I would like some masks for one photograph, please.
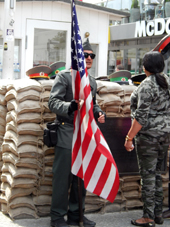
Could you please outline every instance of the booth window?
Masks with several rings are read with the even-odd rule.
[[[148,47],[144,47],[146,48],[138,48],[137,51],[137,57],[136,64],[137,62],[136,67],[136,73],[134,74],[139,74],[144,73],[143,68],[143,58],[144,54],[150,51],[150,48]]]
[[[115,72],[115,70],[116,66],[120,64],[124,65],[124,51],[122,50],[115,50],[113,51],[109,51],[108,60],[108,67],[107,74],[109,75],[114,72]]]
[[[56,30],[48,29],[41,29],[35,28],[34,31],[34,51],[33,62],[33,66],[44,65],[48,65],[48,66],[53,63],[58,61],[62,61],[66,62],[66,41],[67,31]],[[92,76],[97,77],[97,64],[96,64],[98,56],[97,54],[98,50],[98,45],[92,44],[92,46],[93,50],[96,55],[96,57],[93,61],[93,63],[92,67],[89,71]],[[71,59],[71,55],[70,53],[70,57]]]
[[[132,48],[127,50],[126,49],[125,54],[126,63],[125,65],[126,69],[131,72],[132,75],[134,75],[136,70],[136,48]]]
[[[42,65],[49,65],[57,61],[62,61],[66,62],[66,31],[55,30],[45,29],[35,29],[34,32],[34,49],[33,66]]]

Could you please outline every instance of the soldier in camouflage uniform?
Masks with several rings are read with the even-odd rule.
[[[131,95],[131,107],[132,125],[125,139],[125,148],[129,151],[133,150],[133,138],[135,138],[135,146],[137,154],[140,175],[141,175],[142,194],[143,204],[143,217],[137,220],[132,220],[131,223],[137,226],[155,226],[155,223],[159,224],[163,224],[162,211],[163,194],[161,172],[161,166],[169,146],[168,135],[170,132],[170,78],[163,73],[164,67],[164,60],[161,54],[156,51],[152,51],[145,54],[143,61],[144,70],[147,77],[140,84]]]

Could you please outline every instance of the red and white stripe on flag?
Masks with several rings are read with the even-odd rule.
[[[94,118],[93,111],[93,103],[89,79],[87,70],[85,66],[85,62],[84,57],[79,29],[77,21],[76,11],[74,3],[74,0],[73,0],[72,11],[72,55],[72,71],[73,93],[75,100],[82,100],[82,102],[80,110],[74,112],[74,129],[72,147],[72,173],[77,176],[84,180],[84,184],[86,189],[91,192],[103,198],[113,202],[117,194],[119,187],[119,176],[117,167],[110,150]]]

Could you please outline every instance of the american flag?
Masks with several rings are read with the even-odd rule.
[[[72,27],[71,48],[72,68],[72,72],[73,94],[75,100],[83,100],[80,110],[74,112],[74,129],[72,147],[72,173],[77,176],[84,180],[84,184],[86,189],[91,192],[103,198],[113,202],[117,194],[119,186],[119,177],[118,170],[110,150],[99,128],[98,127],[93,115],[93,102],[89,80],[88,74],[84,57],[81,38],[79,29],[74,0],[72,0]]]

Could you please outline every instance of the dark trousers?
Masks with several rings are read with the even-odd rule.
[[[62,217],[67,214],[70,218],[74,220],[79,221],[79,209],[78,188],[78,177],[72,174],[71,173],[71,149],[67,149],[59,147],[55,147],[55,158],[53,164],[53,179],[52,183],[53,191],[52,195],[51,212],[51,220],[56,220]],[[85,201],[86,189],[85,191],[83,180],[82,183],[82,208],[84,212],[85,206]],[[68,193],[68,192],[70,188],[70,193]]]
[[[140,135],[135,138],[135,143],[138,161],[140,176],[141,174],[142,195],[142,199],[144,204],[143,207],[143,217],[148,218],[154,219],[156,217],[154,216],[158,216],[162,215],[163,193],[162,182],[161,171],[161,167],[165,157],[165,155],[167,151],[169,146],[169,142],[168,137],[167,135],[157,138],[153,138],[146,135]]]

